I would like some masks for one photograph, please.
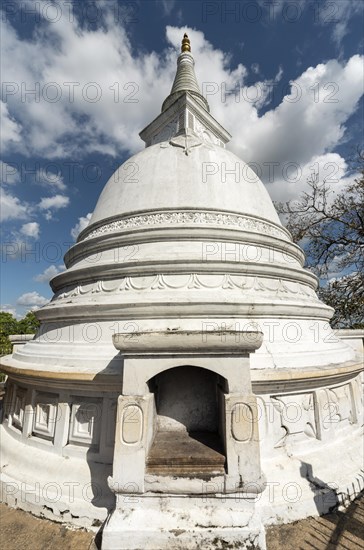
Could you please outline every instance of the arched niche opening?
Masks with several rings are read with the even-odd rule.
[[[200,367],[186,365],[169,369],[160,373],[148,381],[149,391],[154,394],[155,410],[155,434],[147,459],[147,474],[202,477],[223,474],[225,470],[226,455],[224,444],[224,395],[228,390],[227,380],[216,373]]]

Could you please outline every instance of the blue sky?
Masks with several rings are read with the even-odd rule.
[[[199,83],[210,104],[212,115],[234,135],[228,147],[246,161],[254,164],[274,200],[292,200],[305,189],[307,178],[314,166],[337,192],[356,176],[350,169],[349,161],[362,139],[363,123],[363,4],[354,0],[317,1],[313,0],[251,0],[219,2],[138,0],[120,2],[109,0],[74,2],[70,1],[4,0],[2,7],[1,59],[2,63],[1,131],[2,227],[2,308],[22,316],[28,309],[42,306],[51,296],[48,279],[63,269],[63,255],[87,222],[103,187],[116,168],[132,154],[144,147],[137,134],[160,112],[161,102],[168,95],[173,80],[180,41],[185,30],[190,35]]]

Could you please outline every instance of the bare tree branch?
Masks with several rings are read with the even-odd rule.
[[[355,169],[360,172],[360,177],[349,183],[342,192],[336,193],[330,189],[325,181],[320,182],[318,173],[312,173],[308,180],[309,191],[303,193],[298,200],[284,203],[276,203],[277,212],[285,216],[286,226],[292,235],[293,240],[302,245],[306,254],[306,265],[320,277],[327,277],[334,269],[338,272],[346,269],[349,275],[330,282],[320,290],[320,296],[337,310],[332,324],[338,326],[364,326],[364,162],[364,150],[358,150],[358,155],[355,160]]]

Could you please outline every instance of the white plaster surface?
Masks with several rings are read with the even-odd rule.
[[[135,212],[179,208],[177,209],[199,208],[210,210],[223,210],[261,217],[280,225],[278,216],[263,184],[248,165],[232,153],[217,146],[208,147],[202,143],[192,151],[190,155],[186,155],[181,147],[174,147],[167,142],[149,147],[127,160],[112,176],[102,192],[91,219],[90,225],[125,212]],[[249,195],[249,201],[245,200]]]
[[[148,495],[142,498],[133,497],[129,500],[120,496],[115,513],[111,517],[106,526],[106,533],[103,539],[103,550],[115,550],[122,548],[133,550],[144,548],[151,550],[173,549],[194,550],[202,548],[212,550],[227,544],[233,545],[242,549],[254,547],[261,550],[265,550],[265,532],[259,516],[255,511],[254,502],[248,497],[243,504],[235,499],[224,496],[205,496],[184,498],[179,496],[170,495],[163,498],[157,495]]]

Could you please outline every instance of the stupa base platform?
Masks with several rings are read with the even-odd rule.
[[[93,469],[93,480],[87,461],[64,458],[39,448],[30,450],[33,459],[29,460],[30,448],[24,449],[23,443],[16,440],[1,425],[0,434],[2,448],[1,457],[0,490],[1,500],[11,506],[57,521],[97,530],[107,515],[107,511],[114,507],[114,497],[104,480],[111,472],[111,465],[98,465],[98,470]],[[288,448],[286,456],[282,455],[263,460],[262,467],[267,479],[265,491],[255,497],[264,525],[293,522],[310,516],[322,515],[337,507],[346,505],[357,496],[364,487],[363,456],[363,434],[358,428],[340,441],[334,440],[322,447],[299,453]],[[121,494],[123,505],[128,506],[128,500],[139,503],[147,497],[136,494],[131,496]],[[237,506],[240,511],[244,511],[240,506],[245,499],[243,494],[224,495],[239,502]],[[97,487],[97,499],[93,498],[92,483]],[[192,502],[194,497],[186,497],[185,502]]]
[[[102,540],[102,550],[201,550],[213,550],[226,548],[266,550],[265,529],[255,508],[254,500],[246,499],[243,504],[233,495],[202,495],[198,497],[192,497],[149,495],[125,495],[118,495],[118,506],[105,525]]]
[[[108,486],[106,480],[111,471],[111,464],[89,463],[82,456],[78,457],[62,456],[41,447],[28,446],[21,440],[16,438],[2,425],[0,429],[1,452],[0,477],[0,497],[2,502],[14,508],[19,508],[34,515],[46,518],[53,521],[97,531],[107,516],[108,510],[114,509],[115,499]]]
[[[284,379],[281,371],[253,372],[253,384],[256,388],[259,409],[261,465],[267,484],[265,490],[255,498],[264,524],[286,523],[326,513],[335,506],[345,505],[357,495],[364,485],[362,424],[363,420],[361,378],[358,366],[330,369],[317,369],[317,374],[296,369],[286,370]],[[58,382],[44,379],[41,395],[36,378],[20,380],[10,373],[6,391],[3,423],[0,427],[1,451],[0,494],[2,502],[50,519],[89,528],[98,528],[114,507],[114,496],[106,481],[112,470],[111,447],[107,446],[106,432],[100,428],[108,425],[111,442],[115,429],[111,424],[116,408],[115,385],[110,384],[112,391],[104,392],[102,402],[88,389],[88,393],[79,385],[64,382],[61,396]],[[70,434],[82,434],[81,416],[72,415],[72,410],[86,403],[94,406],[96,420],[95,425],[96,434],[103,434],[97,453],[89,447],[91,440],[82,440],[76,445],[69,441]],[[195,492],[196,479],[146,474],[145,489],[147,494],[159,492],[178,494],[194,483],[190,492]],[[54,424],[54,434],[48,440],[38,435],[37,413],[41,413],[38,396],[41,404],[48,402],[50,408],[59,400],[62,413]],[[216,490],[217,494],[223,490],[223,478]],[[66,394],[66,387],[77,397]],[[141,501],[144,497],[134,495]]]

